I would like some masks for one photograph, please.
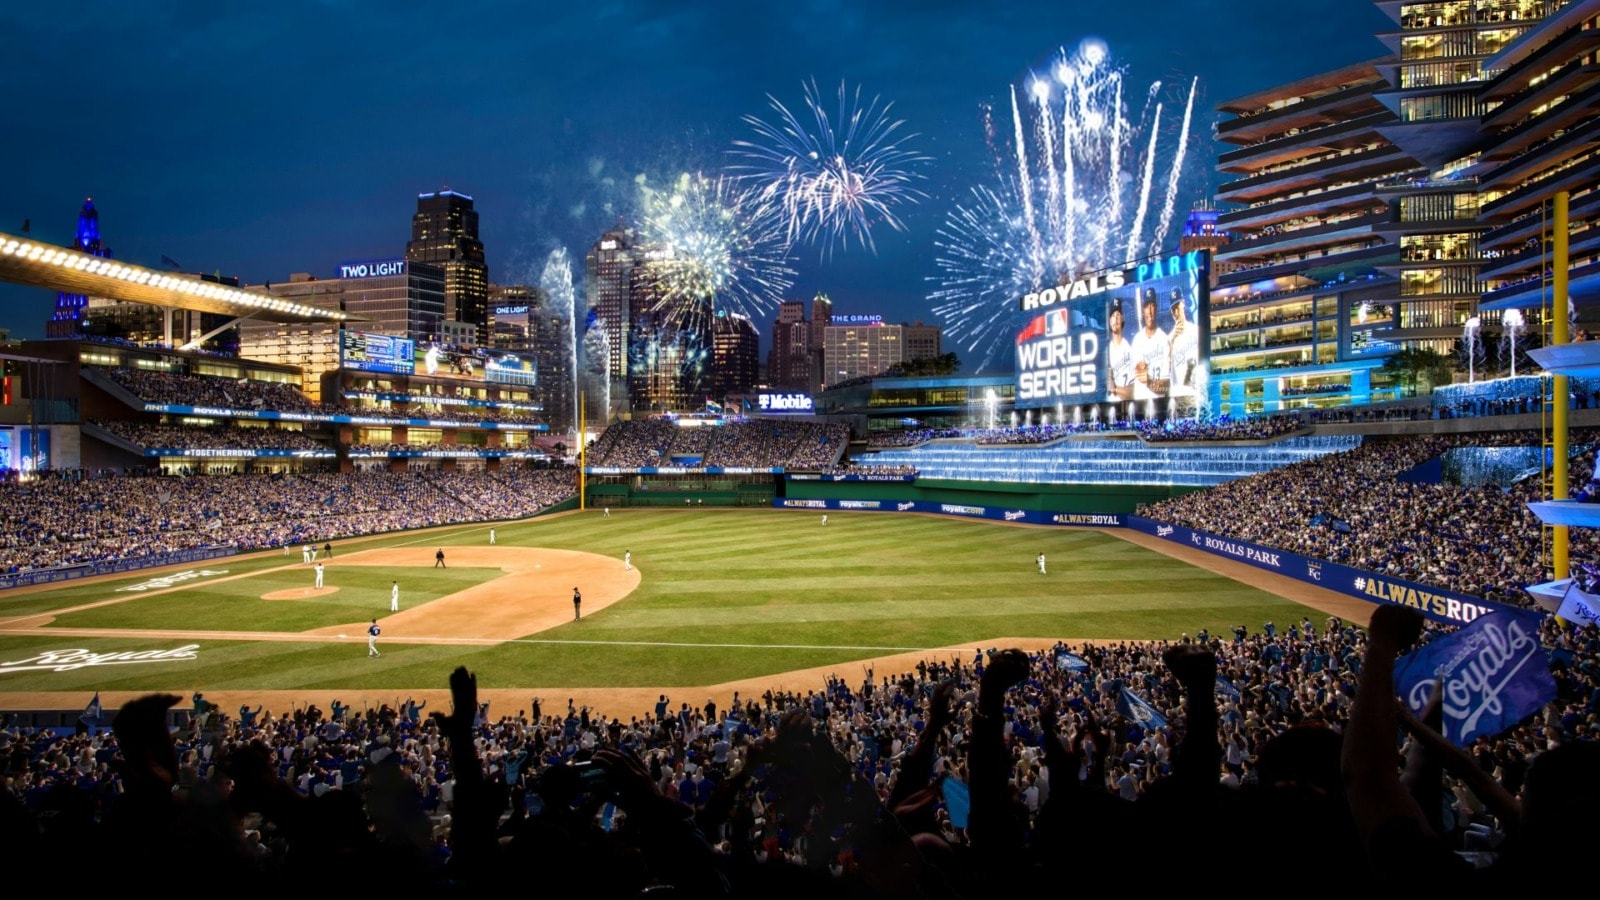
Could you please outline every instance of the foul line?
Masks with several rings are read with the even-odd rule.
[[[495,646],[510,644],[530,645],[609,646],[709,649],[780,649],[891,652],[895,653],[964,650],[968,648],[853,645],[819,645],[636,641],[568,640],[525,638],[515,639],[398,635],[382,637],[382,643],[393,645]],[[282,632],[193,632],[132,629],[16,629],[0,627],[0,635],[28,637],[38,639],[77,637],[166,639],[183,640],[300,642],[311,643],[358,641],[364,636],[353,632],[352,636]]]

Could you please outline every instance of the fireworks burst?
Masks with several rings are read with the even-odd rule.
[[[767,316],[794,281],[782,222],[771,202],[731,177],[684,173],[668,190],[654,190],[645,185],[639,237],[649,258],[646,270],[657,286],[655,313],[669,313],[673,318],[711,316],[718,307],[757,319]]]
[[[974,187],[967,201],[956,205],[937,232],[936,287],[930,294],[933,310],[947,323],[947,332],[981,371],[1006,347],[1015,302],[1024,294],[1091,271],[1115,266],[1162,252],[1187,172],[1189,133],[1198,81],[1189,84],[1179,125],[1162,127],[1166,106],[1159,81],[1150,85],[1138,115],[1131,115],[1124,98],[1125,69],[1113,63],[1105,43],[1090,38],[1069,54],[1064,48],[1046,73],[1037,73],[1009,92],[1010,148],[996,137],[1000,132],[986,111],[985,128],[995,160],[994,185]]]
[[[880,104],[876,96],[863,107],[859,86],[852,95],[841,81],[836,115],[830,117],[814,81],[805,84],[805,104],[816,127],[812,131],[777,98],[767,95],[777,119],[771,123],[752,114],[743,118],[756,131],[756,141],[734,141],[736,154],[749,162],[732,168],[761,187],[763,195],[778,205],[789,242],[819,243],[826,253],[836,244],[846,250],[852,242],[875,253],[872,228],[879,223],[897,231],[905,230],[896,209],[916,202],[924,196],[912,184],[925,177],[918,169],[930,159],[902,145],[917,135],[897,136],[904,122],[888,118],[893,104]]]

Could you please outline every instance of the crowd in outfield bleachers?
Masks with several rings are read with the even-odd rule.
[[[1525,505],[1542,498],[1540,481],[1533,477],[1507,487],[1490,484],[1469,486],[1401,480],[1398,476],[1456,447],[1499,445],[1539,445],[1537,433],[1499,432],[1492,433],[1367,438],[1359,448],[1142,507],[1141,516],[1335,562],[1359,569],[1505,603],[1529,605],[1524,587],[1547,580],[1538,536],[1541,525]],[[1572,446],[1591,448],[1571,461],[1568,496],[1575,496],[1589,479],[1595,464],[1595,432],[1574,432]],[[1600,544],[1593,529],[1574,529],[1571,538],[1574,559],[1600,559]]]
[[[164,715],[181,698],[156,694],[124,705],[106,731],[87,721],[76,735],[13,727],[0,731],[0,842],[35,871],[64,873],[88,857],[123,883],[167,883],[172,874],[149,859],[171,859],[191,881],[262,895],[328,879],[359,878],[362,891],[428,888],[454,897],[557,871],[590,896],[965,898],[1080,883],[1092,871],[1178,879],[1235,860],[1265,883],[1301,880],[1320,864],[1337,866],[1339,889],[1515,890],[1536,883],[1587,827],[1600,794],[1600,630],[1574,631],[1547,620],[1540,637],[1551,648],[1557,699],[1510,729],[1456,749],[1417,719],[1399,716],[1388,678],[1399,651],[1429,634],[1413,610],[1383,606],[1365,631],[1338,620],[1240,624],[1228,635],[1197,634],[1166,642],[1059,645],[1038,653],[993,649],[928,658],[906,672],[835,671],[811,689],[690,701],[662,694],[653,709],[598,710],[552,696],[492,711],[465,668],[451,674],[449,708],[406,700],[358,710],[340,702],[223,711],[195,693],[186,726],[169,736]],[[1125,718],[1124,688],[1139,695],[1166,721]],[[1397,748],[1397,722],[1410,736]]]
[[[1225,417],[1209,420],[1191,420],[1143,421],[1134,426],[1141,439],[1148,442],[1211,441],[1251,441],[1268,440],[1292,433],[1305,427],[1297,415],[1275,415],[1235,419]]]

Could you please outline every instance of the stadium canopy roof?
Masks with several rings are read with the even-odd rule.
[[[360,320],[357,316],[279,298],[269,294],[206,281],[194,275],[164,272],[30,239],[0,233],[0,280],[74,294],[279,323],[343,322]]]

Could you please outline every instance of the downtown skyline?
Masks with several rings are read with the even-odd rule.
[[[840,83],[889,108],[906,148],[925,156],[917,203],[897,208],[905,230],[874,227],[876,251],[802,243],[792,248],[793,286],[779,300],[829,294],[839,311],[943,324],[933,310],[935,234],[952,207],[993,172],[995,155],[983,133],[986,106],[999,118],[1012,88],[1088,37],[1103,40],[1132,85],[1199,81],[1192,135],[1193,177],[1183,185],[1182,209],[1209,198],[1215,179],[1214,104],[1306,75],[1380,55],[1384,20],[1371,4],[1318,0],[1293,7],[1251,0],[1172,5],[1134,0],[1111,9],[1064,11],[1033,3],[988,10],[971,4],[811,4],[761,13],[715,3],[662,11],[644,4],[616,3],[534,17],[489,3],[456,5],[448,28],[432,28],[420,5],[335,4],[256,11],[197,5],[91,4],[65,19],[34,9],[0,11],[0,42],[12,80],[49,73],[48,83],[5,100],[12,132],[0,155],[18,177],[0,213],[0,230],[68,244],[83,197],[94,196],[106,241],[120,260],[158,267],[167,256],[189,271],[220,272],[257,285],[303,271],[330,278],[341,261],[403,256],[415,195],[447,186],[475,197],[493,282],[534,283],[549,251],[564,246],[575,261],[619,218],[637,224],[637,181],[659,186],[685,171],[719,172],[737,164],[733,145],[756,137],[747,117],[771,118],[773,98],[798,111],[808,80],[830,97]],[[54,298],[43,291],[3,285],[0,324],[22,339],[41,336]],[[1318,40],[1302,40],[1308,22],[1320,23]]]

